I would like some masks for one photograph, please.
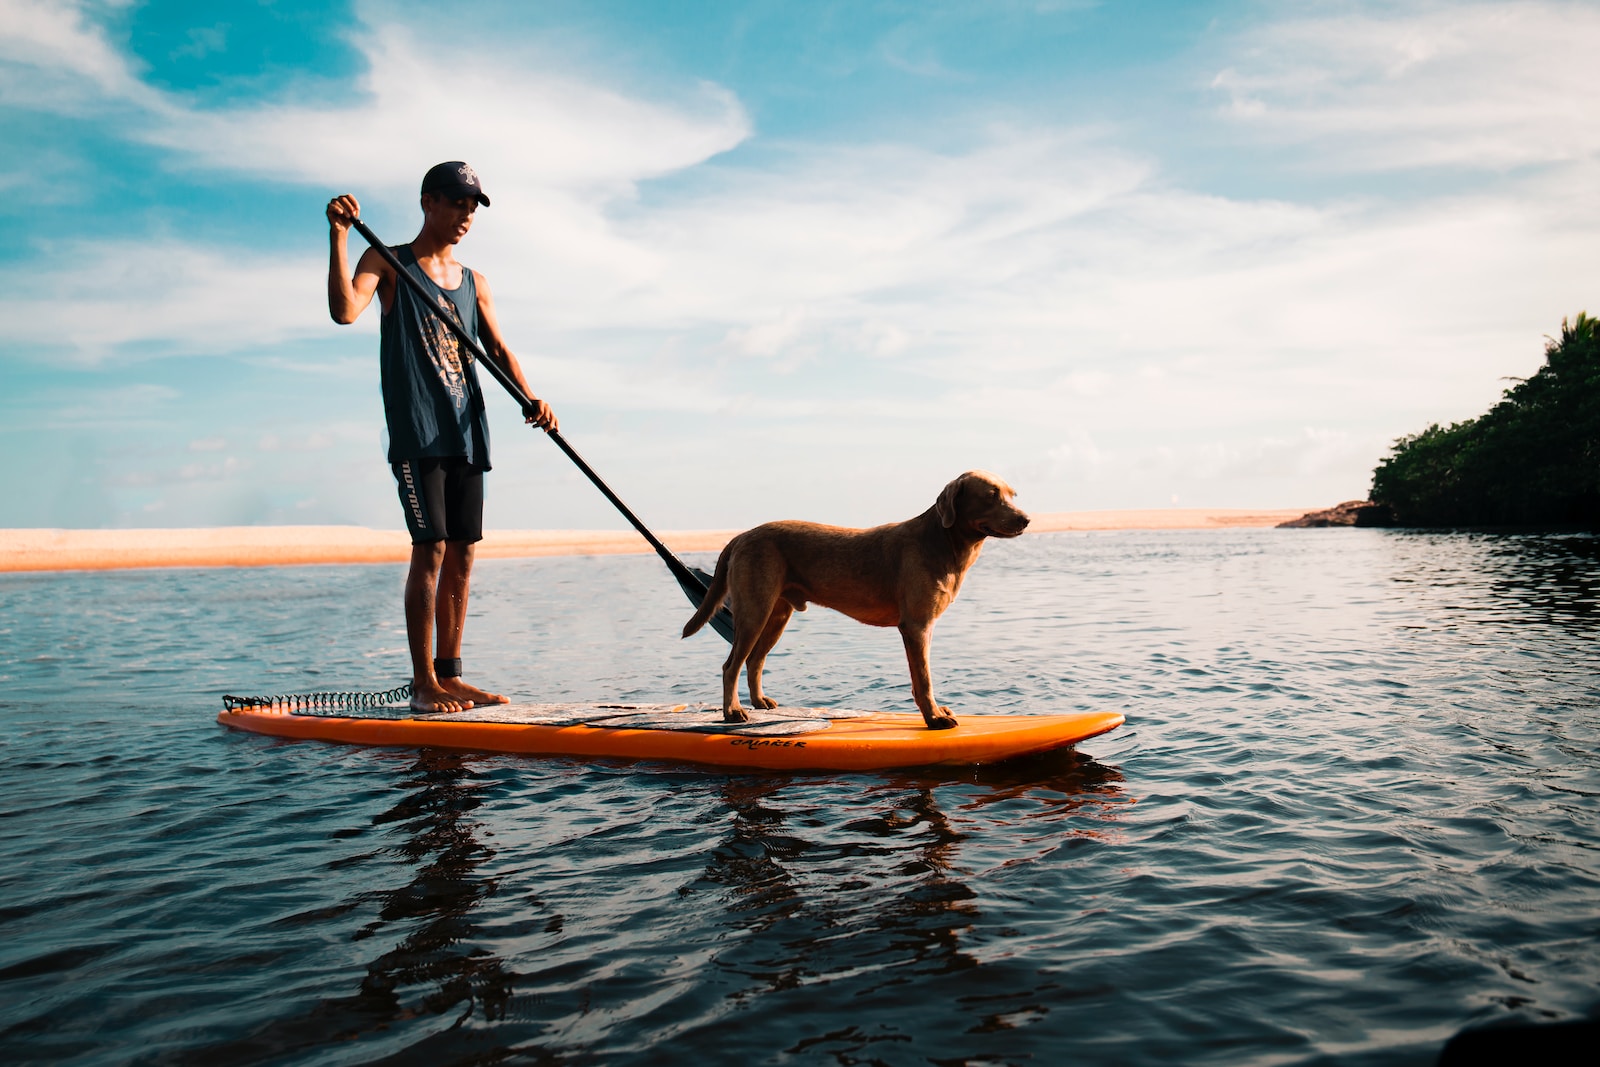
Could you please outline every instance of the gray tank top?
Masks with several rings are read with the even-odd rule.
[[[460,457],[482,470],[490,469],[485,405],[470,352],[406,284],[397,281],[393,304],[381,318],[380,335],[381,386],[390,441],[387,460],[392,463],[410,459]],[[445,315],[455,315],[474,339],[479,338],[475,280],[472,271],[463,267],[461,285],[452,291],[439,287],[418,265],[409,244],[391,249],[403,265],[438,302]]]

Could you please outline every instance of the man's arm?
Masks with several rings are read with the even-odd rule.
[[[330,262],[328,282],[329,315],[339,324],[353,323],[369,304],[382,283],[387,283],[392,272],[376,250],[369,248],[362,255],[352,276],[348,261],[348,233],[354,220],[359,217],[359,205],[354,197],[347,194],[335,198],[328,203],[326,213],[330,226]],[[388,304],[386,284],[383,302]]]
[[[481,273],[474,272],[479,318],[479,337],[487,353],[498,360],[533,404],[533,412],[525,421],[546,430],[558,430],[558,424],[555,414],[547,402],[535,396],[527,382],[517,359],[505,344],[499,328],[489,284]]]

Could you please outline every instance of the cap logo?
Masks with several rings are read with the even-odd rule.
[[[480,185],[478,177],[471,167],[463,162],[458,169],[458,176],[462,184],[472,187],[476,187]]]

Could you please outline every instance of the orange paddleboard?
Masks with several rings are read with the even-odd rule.
[[[753,712],[748,724],[724,724],[717,706],[672,704],[508,704],[449,714],[416,715],[405,709],[295,710],[271,704],[223,710],[216,721],[231,728],[278,737],[388,746],[424,746],[514,754],[677,761],[740,768],[786,770],[874,770],[915,766],[983,764],[1065,748],[1118,727],[1125,718],[1116,712],[1031,715],[958,713],[959,726],[942,731],[927,730],[919,714],[790,707]]]

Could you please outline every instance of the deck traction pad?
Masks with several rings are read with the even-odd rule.
[[[746,723],[724,723],[719,706],[700,704],[588,704],[516,703],[469,709],[458,713],[415,714],[402,704],[361,709],[305,709],[292,714],[314,717],[491,723],[514,725],[572,726],[582,725],[598,728],[647,729],[757,736],[788,736],[827,730],[830,720],[856,718],[876,713],[868,711],[832,708],[782,707],[765,711],[746,709],[752,720]]]

